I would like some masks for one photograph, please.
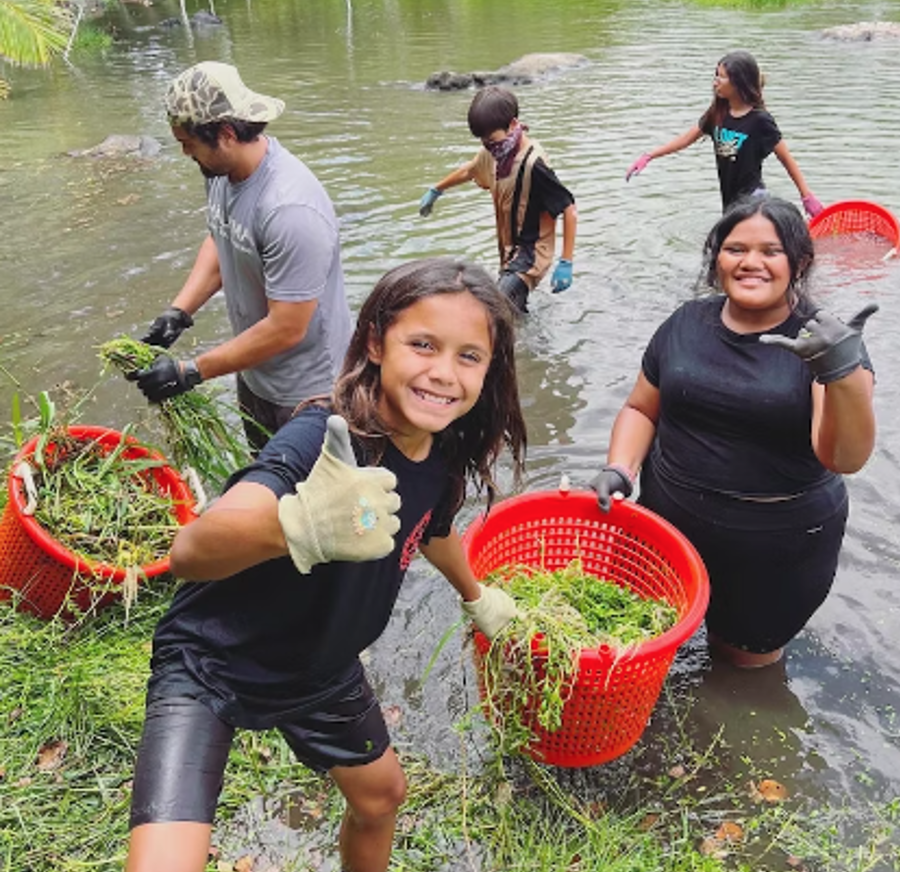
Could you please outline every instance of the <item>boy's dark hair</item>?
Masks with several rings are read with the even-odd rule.
[[[764,81],[756,59],[748,52],[739,50],[728,53],[718,61],[716,69],[720,66],[724,67],[730,81],[743,101],[754,108],[764,109],[763,90]],[[701,120],[701,127],[711,120],[713,126],[720,126],[728,111],[729,105],[727,99],[715,97]]]
[[[178,126],[188,135],[196,138],[211,148],[217,148],[222,129],[227,126],[231,128],[238,142],[245,143],[253,142],[260,136],[267,125],[267,122],[252,122],[236,119],[226,119],[202,124],[195,124],[189,121],[181,122]]]
[[[518,118],[519,108],[518,101],[514,93],[499,86],[486,86],[477,92],[470,105],[468,112],[468,120],[469,128],[473,136],[483,139],[498,130],[507,130],[514,119]]]
[[[739,199],[732,204],[710,231],[705,241],[703,251],[703,267],[698,285],[713,288],[719,287],[717,261],[723,242],[737,225],[757,214],[761,214],[773,224],[790,265],[790,278],[787,290],[791,307],[801,313],[812,313],[814,306],[808,290],[808,280],[814,259],[814,246],[805,218],[794,204],[782,199],[769,196],[750,195]]]
[[[438,294],[470,293],[486,308],[492,340],[492,356],[481,394],[472,409],[434,437],[451,475],[451,509],[454,514],[464,503],[467,478],[471,478],[477,490],[487,489],[489,506],[497,490],[492,471],[504,444],[512,454],[515,483],[521,479],[526,442],[526,430],[520,405],[515,366],[515,316],[505,296],[497,288],[496,283],[482,267],[449,257],[414,260],[391,270],[380,279],[360,309],[357,323],[334,392],[334,410],[348,421],[351,430],[366,446],[369,463],[377,463],[383,455],[391,430],[377,413],[381,387],[380,368],[369,359],[369,343],[381,343],[401,312],[424,298]]]

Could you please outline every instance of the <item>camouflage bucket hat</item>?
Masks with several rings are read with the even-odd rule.
[[[256,93],[245,86],[236,68],[228,64],[210,61],[197,64],[184,71],[171,82],[165,96],[165,108],[170,120],[175,123],[190,123],[198,125],[229,119],[257,122],[268,122],[274,120],[283,112],[285,105],[282,100]]]

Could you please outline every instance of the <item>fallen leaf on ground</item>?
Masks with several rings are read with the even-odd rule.
[[[36,761],[37,768],[41,771],[52,771],[58,768],[62,763],[69,745],[63,740],[50,740],[39,749]]]
[[[723,859],[728,856],[728,851],[725,847],[722,841],[714,837],[706,837],[701,843],[699,847],[700,853],[706,856],[711,856],[718,859]]]
[[[401,723],[403,715],[401,707],[397,705],[384,706],[382,710],[383,715],[386,725],[390,728],[395,728]]]
[[[733,844],[741,842],[744,837],[744,832],[740,824],[730,821],[724,821],[716,832],[715,837],[721,841]]]
[[[756,783],[750,781],[749,788],[750,796],[757,802],[777,803],[785,800],[789,795],[786,787],[780,783],[772,779],[764,779]]]
[[[255,860],[254,856],[248,855],[244,855],[235,862],[234,867],[234,872],[252,872]]]
[[[647,813],[639,823],[637,827],[639,831],[644,832],[649,831],[656,824],[659,819],[659,814],[653,813]]]

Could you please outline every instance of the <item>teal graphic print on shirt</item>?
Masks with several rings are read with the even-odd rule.
[[[747,138],[747,134],[716,126],[714,132],[715,152],[717,156],[728,159],[736,160],[738,152]]]

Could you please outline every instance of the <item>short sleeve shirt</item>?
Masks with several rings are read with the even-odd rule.
[[[515,259],[515,271],[522,273],[533,287],[546,273],[553,260],[555,245],[555,222],[541,221],[544,213],[555,219],[575,202],[573,195],[559,180],[538,143],[532,139],[528,145],[522,148],[507,178],[496,180],[496,161],[487,149],[481,148],[475,158],[474,181],[482,187],[491,191],[494,200],[495,214],[502,269],[508,268],[511,257]],[[512,239],[511,218],[516,182],[522,161],[526,159],[529,146],[537,150],[537,159],[533,162],[527,186],[523,183],[523,191],[528,190],[528,198],[523,219],[516,238]]]
[[[835,477],[816,457],[811,443],[812,375],[806,363],[788,350],[758,342],[759,334],[735,334],[721,320],[724,295],[686,302],[657,329],[644,354],[641,368],[648,381],[660,390],[660,413],[651,457],[655,467],[667,479],[683,486],[741,496],[778,496],[798,494],[827,483]],[[769,331],[795,338],[804,320],[793,312],[784,323]]]
[[[717,164],[723,208],[728,206],[737,199],[764,187],[762,176],[762,164],[782,138],[774,119],[766,110],[753,109],[745,115],[736,118],[729,112],[717,127],[710,122],[700,122],[702,132],[712,137]]]
[[[170,609],[159,622],[154,636],[150,698],[186,695],[203,700],[215,713],[234,726],[263,729],[317,704],[328,691],[334,680],[352,665],[359,653],[381,635],[390,617],[405,573],[421,542],[449,533],[447,469],[436,448],[421,462],[411,462],[390,443],[380,464],[396,473],[401,504],[394,551],[383,559],[363,563],[333,562],[314,566],[310,575],[301,575],[288,557],[270,560],[218,581],[184,583],[177,591]],[[305,480],[321,450],[328,411],[310,407],[297,415],[275,434],[253,464],[235,475],[225,488],[240,482],[254,482],[269,488],[277,497],[293,492],[296,482]]]
[[[344,288],[337,217],[327,193],[308,167],[269,135],[267,153],[255,171],[244,181],[232,183],[224,176],[207,180],[208,229],[216,245],[229,320],[234,334],[242,333],[267,316],[270,301],[291,302],[316,301],[316,308],[303,341],[241,374],[253,394],[277,405],[292,406],[309,397],[329,393],[342,364],[353,326]]]

